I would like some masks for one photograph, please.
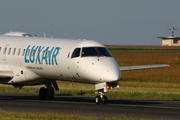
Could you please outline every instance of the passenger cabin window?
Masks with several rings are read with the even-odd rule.
[[[35,50],[32,51],[32,56],[36,55],[35,54]]]
[[[104,47],[84,47],[83,46],[82,51],[81,57],[90,57],[94,56],[101,57],[112,57],[112,56],[108,49]]]
[[[5,47],[4,51],[4,55],[5,53],[6,55],[7,47]]]
[[[79,57],[80,55],[81,48],[75,48],[75,49],[72,54],[71,58]]]
[[[16,50],[16,48],[14,48],[13,52],[13,56],[15,54]]]
[[[49,57],[51,57],[51,54],[49,50],[48,53],[47,57],[51,58]]]
[[[30,49],[28,49],[27,55],[28,57],[30,53]]]
[[[41,56],[43,57],[45,53],[45,51],[44,49]]]
[[[10,55],[11,49],[12,48],[9,48],[8,55]]]
[[[19,57],[21,49],[22,48],[19,48],[17,56],[18,55]]]
[[[38,50],[36,56],[36,57],[40,54],[40,50]]]
[[[23,57],[25,53],[25,49],[23,49],[22,55]]]

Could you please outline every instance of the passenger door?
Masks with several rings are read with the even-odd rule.
[[[6,44],[4,49],[3,50],[3,56],[2,54],[3,61],[6,61],[6,55],[9,44]]]

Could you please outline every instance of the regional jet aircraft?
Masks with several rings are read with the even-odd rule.
[[[107,90],[119,87],[118,83],[120,79],[122,70],[142,69],[151,68],[168,67],[168,64],[147,65],[139,66],[127,66],[119,67],[119,66],[107,48],[103,45],[97,42],[90,40],[84,40],[62,39],[34,37],[29,34],[21,32],[11,32],[0,36],[0,53],[1,57],[0,60],[0,84],[6,84],[21,88],[24,86],[37,85],[43,84],[46,86],[40,88],[39,92],[39,96],[40,100],[53,100],[55,95],[55,91],[59,90],[59,88],[56,81],[59,80],[67,81],[71,81],[95,84],[95,89],[98,94],[95,98],[95,104],[107,104],[107,98],[104,94]]]

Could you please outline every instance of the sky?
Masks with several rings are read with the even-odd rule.
[[[47,37],[51,37],[51,30],[54,38],[82,39],[94,40],[103,44],[114,45],[161,45],[161,39],[157,38],[159,36],[171,36],[171,31],[167,29],[172,27],[179,28],[179,30],[175,31],[175,36],[180,36],[180,14],[179,16],[180,8],[180,0],[0,0],[0,34],[6,33],[10,31],[17,31],[26,32],[43,38],[43,32],[45,32]]]

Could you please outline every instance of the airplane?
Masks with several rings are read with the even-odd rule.
[[[122,66],[120,67],[108,49],[103,45],[95,41],[91,40],[70,39],[48,38],[33,36],[27,33],[23,32],[12,32],[1,35],[0,36],[0,84],[6,84],[21,88],[24,86],[39,85],[43,84],[46,86],[40,88],[39,93],[39,100],[53,100],[55,96],[55,91],[59,90],[59,87],[56,81],[59,80],[66,81],[70,81],[95,84],[95,89],[98,94],[95,98],[95,104],[106,104],[108,100],[105,94],[108,90],[119,87],[119,81],[121,77],[121,71],[138,69],[159,68],[164,67],[168,67],[171,65],[165,64],[148,65],[132,66]]]

